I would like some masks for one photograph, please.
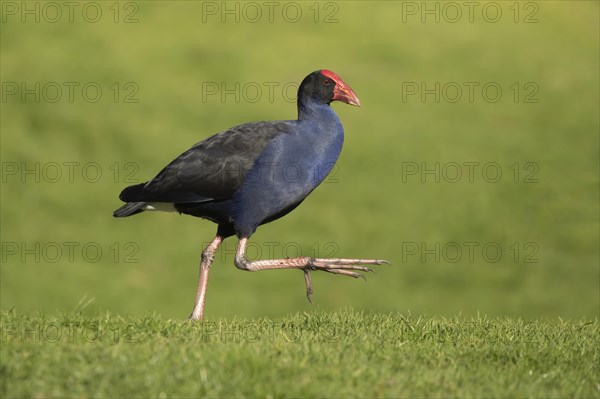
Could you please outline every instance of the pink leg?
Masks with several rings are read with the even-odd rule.
[[[372,265],[389,264],[387,260],[373,259],[313,258],[309,257],[292,258],[269,260],[248,261],[245,256],[245,252],[248,239],[243,237],[238,243],[235,259],[235,266],[246,271],[274,270],[275,269],[299,269],[304,271],[304,274],[308,300],[311,301],[311,294],[313,293],[310,275],[310,271],[322,270],[331,273],[349,276],[354,278],[365,277],[356,271],[372,273],[373,270],[363,265]]]
[[[197,291],[197,294],[193,311],[189,318],[192,320],[202,320],[204,313],[204,307],[210,267],[213,261],[215,253],[223,240],[222,236],[216,236],[214,240],[206,247],[202,253]]]

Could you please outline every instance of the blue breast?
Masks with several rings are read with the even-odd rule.
[[[267,146],[246,176],[242,184],[233,196],[233,213],[232,217],[235,229],[240,237],[249,237],[261,223],[278,215],[282,216],[301,202],[323,181],[333,168],[342,149],[344,134],[341,122],[331,107],[323,104],[311,104],[308,110],[303,113],[297,121],[291,121],[295,126],[290,132],[280,135]]]

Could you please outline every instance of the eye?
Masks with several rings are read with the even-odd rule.
[[[328,86],[333,82],[329,79],[325,79],[324,81],[324,85],[327,86]]]

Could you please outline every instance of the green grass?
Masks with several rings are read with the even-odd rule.
[[[100,2],[105,18],[91,25],[76,15],[74,23],[22,22],[19,14],[0,24],[0,79],[3,83],[94,82],[103,87],[104,97],[96,103],[64,97],[56,103],[11,95],[0,103],[0,156],[4,172],[6,165],[97,164],[102,173],[97,182],[88,182],[77,168],[71,182],[66,165],[58,181],[2,174],[0,197],[0,308],[3,325],[69,320],[99,322],[121,331],[132,326],[141,343],[113,342],[107,334],[100,342],[41,342],[9,336],[0,349],[4,396],[152,396],[200,393],[210,396],[477,396],[598,397],[597,320],[600,310],[600,226],[599,3],[591,1],[519,2],[522,18],[537,4],[536,23],[512,22],[514,1],[500,2],[504,17],[498,24],[483,21],[479,12],[473,21],[421,23],[419,14],[403,23],[404,1],[338,2],[337,23],[314,23],[309,17],[300,22],[221,23],[218,17],[203,23],[201,1],[142,1],[133,24],[112,22],[111,2]],[[347,135],[334,178],[314,191],[301,206],[285,218],[260,228],[251,239],[253,258],[310,255],[389,259],[366,282],[313,272],[313,306],[307,302],[300,271],[241,272],[233,266],[234,238],[225,242],[211,271],[206,310],[210,322],[241,329],[249,323],[274,324],[275,342],[223,342],[211,335],[205,343],[201,327],[180,323],[192,310],[201,248],[213,238],[215,226],[207,221],[171,214],[145,214],[126,219],[111,218],[130,171],[134,182],[146,181],[192,144],[228,127],[247,121],[294,118],[297,108],[277,90],[272,102],[265,94],[255,102],[204,95],[201,84],[295,83],[317,68],[330,68],[344,78],[361,99],[361,108],[333,104]],[[418,95],[403,101],[403,83],[459,82],[498,83],[504,92],[497,103],[486,102],[477,90],[474,102],[422,101]],[[462,165],[467,162],[499,165],[504,175],[496,184],[485,181],[479,168],[472,184],[466,177],[456,182],[404,175],[406,165]],[[136,103],[115,102],[110,87],[119,82],[122,101],[128,81],[137,84]],[[344,333],[335,343],[313,342],[319,331],[339,324]],[[301,326],[307,338],[295,344],[280,337],[288,325]],[[427,250],[457,245],[463,250],[461,257],[427,255]],[[481,250],[489,244],[502,249],[502,256],[491,262]],[[537,89],[537,103],[522,102],[531,81]],[[439,325],[449,334],[446,342],[436,333],[418,334]],[[516,81],[522,97],[515,103],[511,89]],[[301,2],[305,16],[310,16],[312,2]],[[100,248],[101,256],[83,252],[83,248]],[[477,245],[472,261],[466,245]],[[524,182],[532,170],[536,182]],[[71,259],[67,245],[77,245]],[[358,313],[338,313],[347,306]],[[54,260],[57,245],[63,252]]]
[[[166,319],[156,315],[141,317],[122,317],[109,314],[90,317],[75,312],[51,317],[10,311],[1,314],[2,342],[2,396],[8,398],[35,397],[286,397],[479,397],[590,398],[599,396],[599,353],[600,325],[597,321],[525,320],[512,318],[464,317],[433,317],[347,311],[301,313],[276,319],[264,318],[249,320],[211,318],[203,324]]]

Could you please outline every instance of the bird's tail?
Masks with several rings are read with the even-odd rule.
[[[133,215],[140,213],[144,211],[144,206],[146,206],[146,202],[129,202],[114,211],[113,216],[116,217],[125,217]]]
[[[143,189],[146,183],[142,183],[127,187],[120,193],[119,198],[123,201],[127,203],[114,211],[113,216],[116,217],[125,217],[140,213],[144,211],[144,207],[147,203],[143,197]]]

